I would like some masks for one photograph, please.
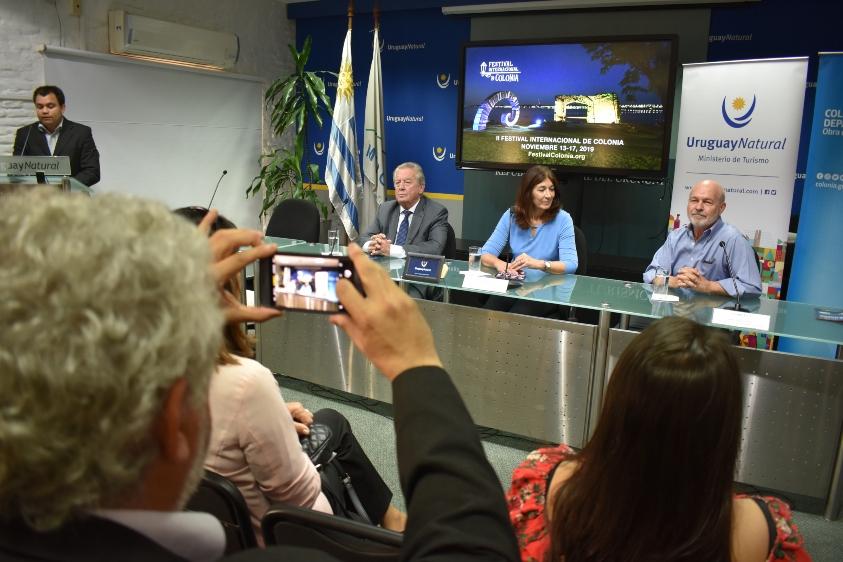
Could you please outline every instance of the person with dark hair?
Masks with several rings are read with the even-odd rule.
[[[227,478],[240,490],[249,509],[253,528],[259,544],[263,544],[260,522],[272,502],[284,502],[328,513],[347,515],[352,512],[337,471],[328,469],[321,475],[302,448],[300,438],[308,436],[313,423],[330,428],[327,447],[336,452],[339,465],[351,477],[351,482],[370,521],[399,532],[404,530],[406,516],[391,504],[392,492],[382,479],[357,440],[347,419],[336,410],[324,409],[312,413],[299,402],[285,402],[278,384],[270,371],[254,359],[252,343],[240,324],[229,323],[224,326],[224,339],[210,383],[209,400],[211,415],[211,432],[204,467]],[[197,224],[203,220],[209,209],[202,207],[184,207],[173,212]],[[219,229],[237,228],[234,223],[219,214],[211,225],[209,235]],[[226,289],[230,295],[240,295],[240,282],[236,277],[227,281]]]
[[[507,498],[523,561],[560,560],[571,562],[614,560],[719,561],[808,560],[801,536],[792,522],[789,507],[777,498],[734,495],[733,483],[741,431],[743,393],[739,368],[728,339],[721,333],[682,318],[670,317],[654,322],[625,348],[611,375],[597,429],[579,454],[564,445],[536,450],[515,470]]]
[[[578,263],[573,222],[569,214],[561,209],[560,195],[558,191],[558,182],[552,170],[545,166],[537,165],[531,167],[522,175],[514,207],[504,212],[492,234],[481,249],[482,264],[508,275],[519,276],[531,270],[536,272],[526,278],[529,282],[548,274],[576,273]],[[498,310],[542,316],[554,309],[556,305],[512,299],[504,297],[491,297],[486,307]],[[514,257],[510,263],[498,258],[508,243]]]
[[[403,561],[492,562],[512,562],[518,560],[518,550],[498,478],[486,457],[475,425],[438,355],[432,332],[416,302],[394,283],[384,268],[368,259],[360,247],[352,243],[347,251],[365,291],[364,295],[346,278],[337,283],[337,294],[347,312],[331,315],[330,321],[341,328],[391,385],[400,483],[408,508],[408,516],[399,558]],[[342,558],[307,547],[277,546],[263,550],[255,549],[235,555],[230,562],[245,562],[338,562]]]
[[[86,186],[92,186],[100,180],[99,153],[93,139],[91,128],[64,118],[65,106],[65,95],[58,86],[46,85],[34,89],[33,100],[38,121],[17,130],[13,147],[13,156],[66,156],[70,157],[71,176]]]

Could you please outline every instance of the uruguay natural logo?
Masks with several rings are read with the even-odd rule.
[[[446,151],[445,147],[433,147],[433,151],[432,149],[434,159],[439,162],[443,161],[446,155]]]
[[[440,73],[437,76],[437,84],[440,88],[444,89],[448,87],[451,79],[450,74]]]
[[[756,96],[753,94],[753,99],[751,104],[747,110],[746,105],[746,100],[739,96],[733,99],[727,111],[727,98],[724,96],[721,110],[723,118],[727,125],[733,128],[743,128],[751,122],[752,116],[756,106]]]
[[[322,156],[324,152],[325,147],[324,143],[320,142],[315,142],[313,145],[314,152],[319,156]]]

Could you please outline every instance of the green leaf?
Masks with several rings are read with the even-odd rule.
[[[311,51],[312,39],[309,34],[305,39],[297,66],[297,73],[300,74],[304,72],[304,68],[309,58]]]

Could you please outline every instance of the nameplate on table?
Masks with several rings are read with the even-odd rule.
[[[403,279],[420,281],[432,283],[438,283],[443,274],[445,265],[445,257],[441,255],[433,255],[408,252],[406,258],[405,267],[402,276]]]
[[[651,302],[678,302],[680,298],[676,295],[669,294],[651,293],[650,298]]]
[[[491,292],[505,293],[507,291],[509,283],[507,279],[500,279],[491,276],[467,275],[463,279],[462,288],[486,291]]]
[[[67,176],[71,175],[70,160],[68,156],[0,156],[0,174],[11,176],[35,176],[38,172],[43,173],[48,176]]]
[[[770,323],[770,315],[752,313],[718,308],[712,310],[712,323],[724,326],[761,331],[765,332],[769,331]]]

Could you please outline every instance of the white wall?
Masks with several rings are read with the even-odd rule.
[[[263,77],[268,83],[280,74],[288,72],[293,67],[286,45],[295,41],[294,22],[287,21],[285,4],[278,0],[83,0],[81,17],[70,16],[70,0],[0,0],[0,154],[10,154],[16,128],[35,120],[30,92],[44,81],[43,57],[35,50],[39,44],[46,44],[104,53],[108,53],[107,16],[108,10],[119,9],[156,18],[214,30],[232,32],[239,36],[241,47],[240,58],[232,72]],[[73,120],[73,99],[67,99],[67,117]],[[269,141],[264,125],[264,144]]]

